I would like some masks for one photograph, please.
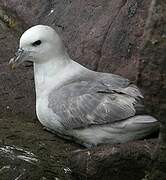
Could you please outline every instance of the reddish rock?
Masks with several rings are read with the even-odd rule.
[[[166,52],[165,54],[166,46],[166,18],[165,20],[166,14],[166,2],[159,0],[152,0],[146,25],[145,29],[144,38],[143,44],[141,52],[141,57],[139,73],[139,85],[144,89],[145,95],[145,101],[146,105],[151,113],[159,119],[160,123],[160,128],[159,143],[158,150],[156,153],[156,160],[151,172],[148,177],[149,180],[154,180],[159,179],[163,180],[166,179],[166,171],[165,173],[166,165]]]
[[[107,146],[102,146],[97,148],[86,150],[77,151],[72,153],[72,156],[70,166],[74,176],[77,180],[81,180],[85,179],[90,180],[121,180],[119,179],[128,180],[130,176],[130,180],[140,180],[144,177],[146,172],[150,169],[153,159],[152,158],[153,150],[156,144],[156,140],[150,140],[148,141],[141,141],[126,143],[126,144]]]

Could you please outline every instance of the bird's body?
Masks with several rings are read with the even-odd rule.
[[[127,142],[128,141],[142,138],[156,130],[158,126],[158,121],[151,116],[145,114],[143,103],[142,104],[143,97],[138,88],[128,80],[120,76],[108,73],[94,72],[71,60],[57,35],[50,27],[44,26],[34,26],[22,35],[22,40],[20,43],[22,47],[27,46],[25,42],[26,38],[37,31],[40,32],[37,38],[28,41],[37,42],[39,45],[39,41],[43,42],[38,49],[39,55],[37,53],[37,48],[33,48],[35,52],[28,57],[35,57],[34,64],[34,70],[36,94],[36,111],[39,121],[48,129],[65,138],[72,139],[81,144],[88,147],[100,144],[110,143],[110,144]],[[56,38],[52,37],[54,41],[48,42],[43,38],[45,31]],[[44,48],[48,51],[43,51],[45,42],[50,43]],[[54,51],[51,49],[57,49]]]

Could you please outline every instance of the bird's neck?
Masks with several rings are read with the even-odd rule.
[[[47,96],[49,92],[55,88],[57,88],[62,85],[69,80],[74,77],[78,77],[85,73],[89,70],[77,63],[72,60],[67,56],[63,57],[60,57],[52,59],[49,60],[43,63],[34,63],[34,71],[35,81],[36,97],[40,97]]]
[[[65,57],[60,57],[48,60],[44,62],[40,63],[34,63],[34,77],[35,81],[36,95],[40,94],[45,92],[46,88],[48,90],[46,91],[47,93],[49,88],[50,90],[55,87],[53,86],[57,86],[61,83],[62,79],[62,75],[65,73],[63,73],[66,68],[71,62],[71,61],[67,56]],[[64,76],[63,81],[65,78]]]

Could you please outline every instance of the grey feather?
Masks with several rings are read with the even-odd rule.
[[[141,100],[143,97],[139,90],[136,86],[132,84],[126,79],[116,75],[104,73],[96,73],[89,76],[89,73],[87,76],[92,78],[86,78],[86,76],[80,78],[79,79],[75,78],[68,82],[62,86],[52,91],[49,96],[49,106],[61,119],[61,123],[65,129],[69,130],[70,129],[83,128],[88,127],[94,125],[104,124],[108,124],[126,119],[133,116],[144,109]],[[139,111],[136,110],[139,109]]]

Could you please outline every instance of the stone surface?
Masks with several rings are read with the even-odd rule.
[[[102,146],[94,149],[84,150],[72,153],[72,158],[70,166],[73,173],[77,180],[85,180],[83,179],[92,180],[121,180],[119,179],[128,180],[130,176],[130,180],[141,180],[145,176],[146,172],[150,169],[152,161],[152,156],[153,150],[156,144],[156,140],[151,140],[147,141],[141,141],[126,143],[126,144],[107,146]]]
[[[142,58],[141,56],[140,67],[139,84],[143,89],[147,89],[150,91],[146,91],[145,98],[145,102],[150,112],[160,120],[160,130],[158,150],[156,152],[156,160],[153,166],[152,170],[149,174],[148,179],[151,180],[161,179],[162,180],[166,179],[166,171],[165,173],[166,165],[166,108],[166,52],[165,54],[166,46],[166,2],[159,0],[152,0],[151,6],[149,12],[149,14],[146,25],[143,44],[141,52]]]
[[[68,166],[68,159],[70,152],[80,147],[73,143],[56,137],[55,135],[43,129],[40,123],[32,119],[19,116],[18,117],[14,116],[16,117],[0,118],[0,179],[3,180],[64,180],[70,180],[71,176],[70,175],[71,171]]]
[[[34,112],[35,107],[34,104],[35,100],[34,93],[33,75],[32,68],[30,68],[22,66],[22,68],[18,69],[15,71],[11,71],[8,64],[9,60],[14,54],[18,45],[18,40],[23,31],[25,30],[26,26],[22,20],[16,15],[12,12],[8,10],[1,7],[0,8],[0,42],[1,46],[0,51],[0,85],[1,83],[0,90],[0,114],[16,113],[20,113],[25,112],[26,114],[30,114],[34,116],[35,116],[35,110]]]

